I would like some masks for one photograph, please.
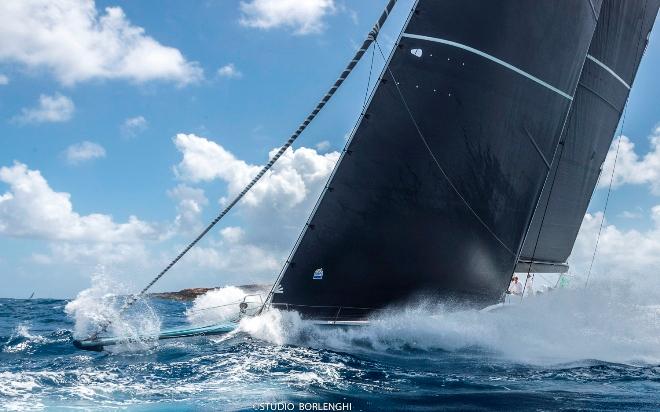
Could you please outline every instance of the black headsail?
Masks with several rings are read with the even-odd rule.
[[[272,307],[295,309],[312,318],[356,319],[372,310],[422,294],[490,305],[500,299],[513,271],[525,235],[552,163],[595,27],[601,1],[550,0],[454,1],[420,0],[413,9],[365,112],[274,288]]]
[[[552,165],[549,182],[545,187],[524,244],[518,271],[528,272],[532,261],[531,271],[541,271],[556,272],[565,270],[561,267],[570,254],[599,175],[601,166],[605,159],[632,85],[660,4],[659,0],[637,0],[631,1],[605,0],[601,6],[600,17],[579,82],[567,123],[556,158]]]

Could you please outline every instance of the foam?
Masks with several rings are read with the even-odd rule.
[[[527,298],[520,304],[507,306],[492,312],[469,310],[450,311],[442,306],[434,306],[422,303],[373,318],[370,326],[347,329],[320,327],[302,319],[295,313],[272,310],[258,317],[242,320],[240,329],[255,337],[279,345],[288,344],[303,345],[352,352],[365,350],[376,351],[442,350],[446,351],[479,350],[517,362],[536,364],[551,364],[589,359],[630,364],[660,364],[660,306],[651,304],[630,289],[613,283],[595,285],[589,288],[562,289],[544,295]]]
[[[112,321],[107,330],[107,335],[114,336],[124,336],[134,339],[141,336],[156,336],[160,330],[160,320],[158,316],[145,299],[139,299],[127,313],[120,314],[119,309],[126,298],[119,293],[128,294],[128,288],[114,280],[101,267],[92,277],[92,286],[80,292],[77,297],[65,306],[65,313],[75,321],[74,334],[75,338],[85,338],[97,330],[98,325],[108,320]],[[129,344],[114,346],[111,351],[140,350],[153,344],[153,342],[134,342]]]

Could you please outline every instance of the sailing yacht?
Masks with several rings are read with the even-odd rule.
[[[297,311],[307,318],[337,321],[361,320],[375,310],[423,298],[479,307],[500,303],[514,273],[566,273],[569,256],[638,69],[660,2],[656,0],[554,0],[450,1],[420,0],[414,5],[361,118],[269,297],[269,307]]]
[[[273,309],[298,311],[304,318],[335,324],[361,324],[372,312],[420,299],[485,309],[503,301],[513,273],[566,273],[568,259],[639,67],[660,5],[660,0],[417,0],[412,7],[384,67],[352,135],[276,281],[257,312]],[[370,46],[383,53],[376,36],[397,0],[389,0],[383,14],[343,73],[313,111],[261,171],[183,251],[138,294],[127,299],[120,312],[126,310],[191,249],[257,183],[328,102]],[[159,339],[227,332],[236,328],[236,322],[162,332]],[[101,338],[111,321],[104,322],[88,339],[73,341],[79,348],[95,350],[120,342],[122,338]],[[240,307],[242,313],[251,308],[244,300]]]

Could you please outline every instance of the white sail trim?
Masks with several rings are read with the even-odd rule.
[[[626,82],[619,76],[610,68],[602,62],[597,59],[591,55],[589,54],[588,53],[587,58],[595,63],[605,70],[615,78],[629,90],[631,89],[630,85]]]
[[[404,33],[402,37],[412,38],[434,42],[456,47],[478,55],[492,61],[505,67],[537,83],[570,100],[573,100],[572,96],[544,81],[522,70],[515,66],[489,54],[469,46],[449,40],[427,36],[408,33]]]

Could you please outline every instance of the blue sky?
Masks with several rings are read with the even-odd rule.
[[[36,296],[69,297],[89,286],[95,272],[122,283],[128,291],[139,289],[220,209],[223,199],[232,194],[296,128],[336,78],[382,10],[385,1],[280,1],[276,8],[267,0],[182,2],[174,1],[150,2],[62,0],[48,2],[48,9],[32,0],[0,12],[0,224],[0,297],[24,297],[36,290]],[[265,182],[163,281],[155,290],[254,282],[272,282],[291,247],[357,117],[367,88],[368,64],[361,63],[327,108],[296,143],[295,149]],[[647,257],[634,270],[645,271],[657,266],[660,246],[660,197],[660,130],[655,147],[649,137],[660,120],[660,80],[656,74],[660,61],[660,36],[656,29],[634,85],[624,129],[623,162],[616,170],[616,187],[608,209],[603,251],[599,256],[602,271],[631,266],[619,249],[633,241]],[[592,245],[606,190],[598,189],[576,248],[576,268],[580,268]],[[412,1],[400,1],[379,39],[389,49]],[[379,72],[383,60],[376,54],[375,71]]]

